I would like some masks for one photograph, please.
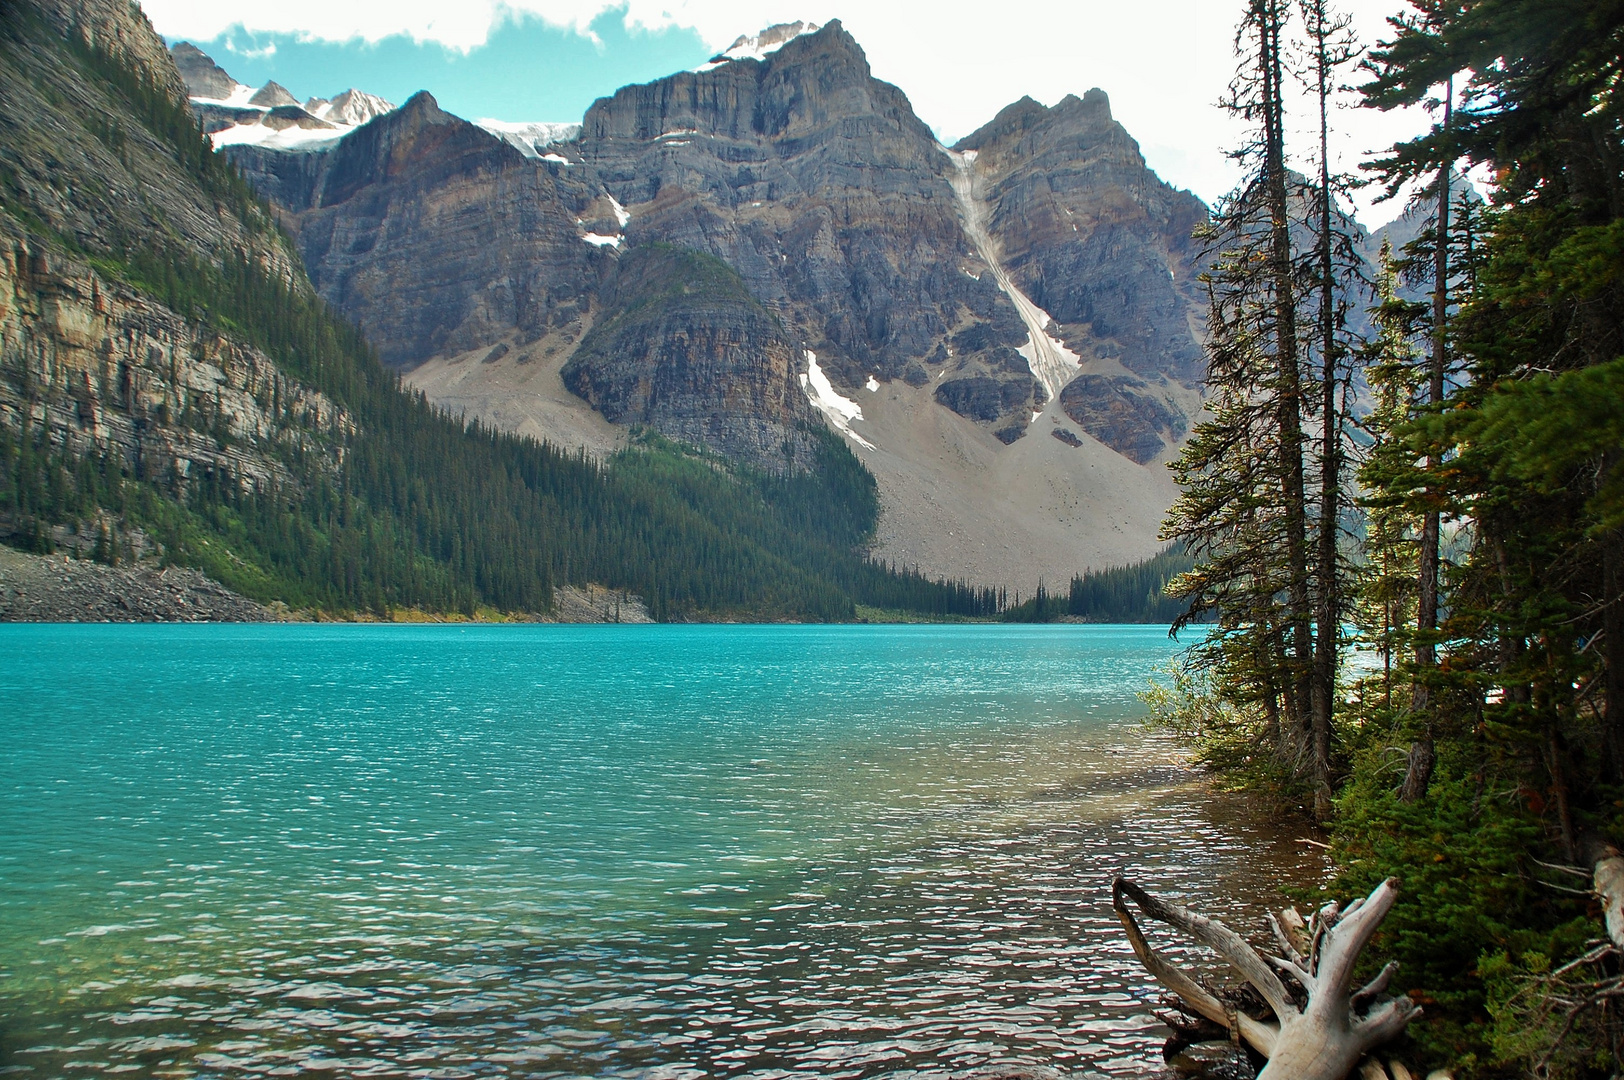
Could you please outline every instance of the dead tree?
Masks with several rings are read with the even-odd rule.
[[[1352,976],[1359,956],[1398,896],[1390,879],[1343,911],[1334,903],[1322,908],[1306,926],[1288,910],[1286,923],[1271,914],[1270,923],[1283,956],[1264,956],[1219,921],[1157,899],[1120,876],[1113,884],[1113,904],[1138,958],[1157,982],[1178,996],[1191,1010],[1233,1032],[1269,1060],[1257,1080],[1346,1080],[1370,1051],[1396,1037],[1421,1010],[1408,998],[1385,995],[1397,965],[1389,964],[1364,987],[1354,990]],[[1225,1004],[1191,975],[1150,947],[1128,904],[1130,900],[1144,916],[1173,926],[1219,954],[1257,991],[1274,1015],[1274,1021],[1256,1019]]]

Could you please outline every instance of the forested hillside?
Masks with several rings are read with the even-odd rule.
[[[1211,767],[1315,815],[1329,828],[1338,875],[1329,892],[1345,902],[1391,876],[1402,897],[1371,947],[1375,959],[1399,962],[1391,985],[1423,1007],[1401,1055],[1459,1076],[1610,1077],[1623,1069],[1624,926],[1618,875],[1624,800],[1624,286],[1624,5],[1612,0],[1521,0],[1460,4],[1416,3],[1363,58],[1329,4],[1255,0],[1245,5],[1234,110],[1257,128],[1240,155],[1249,174],[1212,223],[1211,411],[1177,464],[1183,492],[1166,534],[1187,544],[1196,566],[1174,583],[1191,616],[1217,620],[1171,687],[1153,697],[1162,721],[1194,739]],[[1366,107],[1426,104],[1435,119],[1430,132],[1366,164],[1367,173],[1396,192],[1415,192],[1428,225],[1404,250],[1388,251],[1379,281],[1360,281],[1330,209],[1341,179],[1322,162],[1330,133],[1297,147],[1282,105],[1284,80],[1302,75],[1326,97],[1364,61]],[[1462,196],[1457,168],[1492,176],[1488,207]],[[1374,413],[1356,415],[1347,388],[1362,375],[1372,388]],[[1292,193],[1291,161],[1317,161],[1305,192]],[[1354,312],[1369,308],[1375,330],[1356,334]]]
[[[815,429],[816,467],[785,475],[751,472],[654,438],[642,439],[607,463],[457,421],[403,390],[359,335],[317,299],[266,207],[207,145],[177,88],[167,54],[139,13],[114,0],[46,0],[0,10],[0,83],[8,105],[0,125],[0,223],[7,249],[0,374],[0,520],[24,546],[50,547],[54,525],[98,536],[97,554],[112,560],[154,542],[163,559],[197,566],[248,596],[338,612],[544,610],[556,584],[594,582],[642,594],[657,617],[851,618],[855,604],[984,614],[990,596],[889,571],[859,554],[878,514],[873,480],[840,442]]]
[[[1067,591],[1050,593],[1042,583],[1034,596],[1008,607],[1001,616],[1005,622],[1051,622],[1067,619],[1098,623],[1173,623],[1184,613],[1185,605],[1165,591],[1172,580],[1193,568],[1193,561],[1181,546],[1176,545],[1150,558],[1130,565],[1089,571],[1073,576]]]

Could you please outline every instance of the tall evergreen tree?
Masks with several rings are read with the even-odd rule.
[[[1254,710],[1277,769],[1308,789],[1318,816],[1332,813],[1333,716],[1347,573],[1339,543],[1346,508],[1347,374],[1352,353],[1346,318],[1359,284],[1349,230],[1333,203],[1337,184],[1330,162],[1330,107],[1339,69],[1356,55],[1345,24],[1323,0],[1303,0],[1300,7],[1309,38],[1309,80],[1320,106],[1319,177],[1312,183],[1288,171],[1284,103],[1292,8],[1272,0],[1250,0],[1235,41],[1243,60],[1226,105],[1254,130],[1234,155],[1248,171],[1242,186],[1220,204],[1203,234],[1215,259],[1203,278],[1208,288],[1209,419],[1198,425],[1173,469],[1182,490],[1164,529],[1164,538],[1184,541],[1197,566],[1172,586],[1190,605],[1185,621],[1211,612],[1216,634],[1195,649],[1223,691]],[[1312,441],[1305,425],[1317,418],[1320,427]]]

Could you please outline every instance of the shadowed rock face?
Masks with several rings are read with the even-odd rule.
[[[1006,268],[1027,295],[1059,324],[1059,336],[1083,359],[1085,371],[1115,372],[1120,378],[1092,379],[1068,393],[1074,403],[1089,395],[1138,395],[1114,404],[1107,399],[1069,413],[1093,435],[1137,461],[1148,461],[1149,429],[1129,431],[1118,422],[1100,423],[1104,417],[1137,413],[1147,391],[1165,382],[1195,387],[1205,375],[1199,335],[1203,305],[1196,279],[1199,250],[1190,233],[1206,217],[1206,208],[1195,196],[1162,183],[1146,166],[1134,140],[1112,119],[1106,94],[1093,89],[1081,99],[1071,95],[1050,109],[1026,97],[1003,110],[993,121],[959,142],[955,150],[974,150],[990,208],[988,230],[1000,246]]]
[[[604,284],[596,324],[561,372],[566,385],[614,423],[649,425],[670,436],[711,447],[732,458],[771,470],[812,463],[813,448],[802,428],[814,420],[812,407],[798,385],[798,353],[778,319],[750,296],[737,274],[716,258],[662,245],[637,249],[622,257]]]
[[[251,147],[232,147],[228,152],[253,184],[286,209],[310,278],[328,302],[359,323],[388,363],[407,366],[435,354],[467,350],[514,332],[533,338],[552,322],[578,319],[608,257],[582,240],[566,199],[550,172],[477,127],[440,110],[430,94],[419,93],[398,110],[375,119],[324,153],[291,154]]]
[[[1060,403],[1068,417],[1099,440],[1140,465],[1149,463],[1170,443],[1181,439],[1187,431],[1188,419],[1143,381],[1127,375],[1102,375],[1085,373],[1067,385],[1060,395]]]

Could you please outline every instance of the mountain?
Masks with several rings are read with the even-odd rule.
[[[1026,586],[1149,555],[1173,487],[1161,466],[1199,408],[1201,305],[1188,235],[1206,208],[1155,178],[1097,90],[1053,107],[1018,102],[953,150],[940,145],[898,88],[874,78],[858,45],[836,20],[822,27],[789,24],[743,40],[699,69],[619,91],[591,105],[577,131],[565,125],[475,125],[449,118],[426,96],[306,155],[265,144],[224,149],[251,182],[279,205],[321,295],[364,327],[386,360],[439,403],[499,425],[607,453],[638,423],[765,468],[796,467],[809,447],[796,433],[802,408],[776,396],[785,371],[878,478],[882,511],[876,554],[937,575]],[[615,334],[614,364],[598,319],[620,319],[628,298],[619,263],[645,249],[683,249],[724,263],[762,314],[692,302],[658,288],[639,319],[635,342]]]
[[[187,41],[170,46],[171,59],[183,82],[192,109],[216,148],[234,145],[263,145],[286,151],[307,151],[323,147],[376,117],[392,111],[396,106],[380,97],[351,88],[330,99],[312,97],[303,104],[287,89],[273,80],[256,89],[237,82],[209,56]]]
[[[451,417],[400,385],[357,330],[321,301],[274,213],[206,141],[174,61],[138,10],[121,0],[33,0],[0,8],[0,256],[0,539],[41,551],[62,545],[93,557],[189,564],[251,598],[342,612],[543,612],[556,586],[594,584],[641,594],[656,617],[852,618],[856,604],[965,614],[992,610],[993,595],[890,571],[862,557],[877,514],[873,480],[836,436],[809,427],[798,467],[774,476],[664,441],[649,431],[604,461]],[[281,153],[285,161],[326,163],[311,191],[344,198],[415,154],[499,171],[529,159],[480,130],[441,113],[427,99],[374,118],[342,139],[342,155]],[[689,306],[778,330],[725,272]],[[680,263],[664,276],[680,295],[691,277]],[[618,308],[632,330],[639,320],[631,301]],[[600,250],[570,234],[570,250]],[[631,280],[632,263],[605,268]]]
[[[1199,253],[1191,232],[1206,218],[1206,207],[1195,196],[1162,183],[1150,172],[1131,137],[1112,117],[1105,93],[1092,89],[1082,98],[1068,96],[1051,109],[1025,97],[953,147],[968,161],[988,209],[986,229],[1001,251],[1012,280],[1054,320],[1054,333],[1082,362],[1083,373],[1061,393],[1064,412],[1087,433],[1143,465],[1182,438],[1199,403],[1196,392],[1204,375],[1198,316],[1204,301],[1197,278]]]

